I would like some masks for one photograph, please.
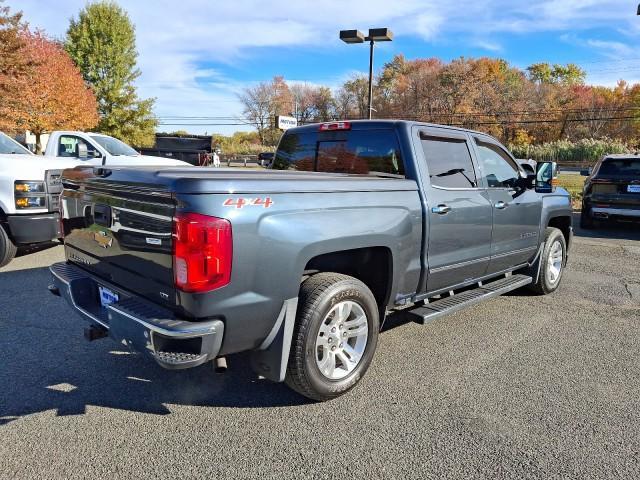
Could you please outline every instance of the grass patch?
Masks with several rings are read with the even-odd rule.
[[[579,209],[581,204],[582,199],[582,195],[584,183],[586,177],[580,175],[574,174],[560,174],[558,178],[559,185],[567,190],[571,194],[572,204],[574,209]]]

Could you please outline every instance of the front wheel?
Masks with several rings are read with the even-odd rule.
[[[547,227],[545,231],[544,241],[545,245],[540,260],[541,264],[537,282],[530,285],[530,289],[536,293],[544,295],[554,292],[558,287],[560,283],[566,263],[567,255],[567,247],[565,238],[561,230],[551,227]]]
[[[377,304],[373,295],[366,285],[352,277],[335,273],[319,273],[309,278],[302,284],[299,297],[298,309],[285,381],[287,385],[299,393],[313,400],[324,401],[340,396],[355,386],[368,369],[376,349],[380,322]]]
[[[4,228],[0,224],[0,267],[7,265],[15,256],[17,252],[17,246],[12,242]]]

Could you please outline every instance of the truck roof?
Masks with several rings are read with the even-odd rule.
[[[487,135],[486,133],[455,126],[430,123],[410,120],[394,119],[377,119],[373,120],[338,120],[327,122],[321,122],[295,127],[286,131],[300,131],[317,130],[319,126],[325,123],[348,122],[351,124],[353,130],[384,128],[392,128],[401,125],[405,125],[408,127],[416,126],[427,127],[434,127],[483,135]]]
[[[625,153],[627,154],[621,153],[623,154],[608,154],[603,156],[603,160],[606,159],[640,159],[640,155],[636,153]]]

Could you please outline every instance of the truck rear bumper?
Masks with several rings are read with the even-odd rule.
[[[9,215],[7,219],[12,238],[18,244],[25,244],[45,242],[57,239],[61,237],[58,213],[46,213],[44,214],[18,215]]]
[[[169,369],[183,369],[197,366],[216,357],[220,350],[224,333],[224,323],[218,319],[197,322],[193,322],[177,319],[171,312],[110,284],[90,274],[76,266],[64,262],[53,264],[50,268],[53,280],[50,292],[62,296],[85,320],[106,330],[113,340],[135,351],[148,354],[163,367]],[[98,286],[107,288],[118,295],[118,301],[104,307],[101,304]]]
[[[623,217],[627,217],[631,218],[640,219],[640,208],[636,209],[626,208],[615,208],[595,207],[591,207],[592,216],[595,218]]]

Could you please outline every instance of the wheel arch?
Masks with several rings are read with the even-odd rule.
[[[562,233],[565,239],[566,244],[568,249],[570,245],[572,238],[572,220],[571,216],[563,215],[555,216],[548,218],[547,227],[551,227],[559,229]]]
[[[382,313],[383,313],[390,301],[393,275],[393,254],[390,248],[383,246],[376,246],[351,249],[324,253],[309,259],[304,268],[304,276],[322,272],[332,272],[344,274],[355,278],[361,281],[371,290]]]

